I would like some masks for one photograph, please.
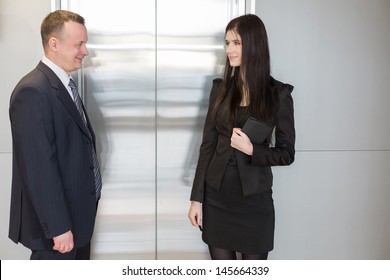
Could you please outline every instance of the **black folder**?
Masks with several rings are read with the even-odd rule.
[[[252,117],[249,117],[241,130],[248,136],[252,143],[257,144],[262,144],[270,133],[272,132],[274,126],[265,122],[264,122]]]

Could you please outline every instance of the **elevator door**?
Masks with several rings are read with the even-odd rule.
[[[224,28],[230,19],[244,12],[243,1],[209,0],[149,0],[135,1],[123,0],[95,1],[91,0],[77,1],[61,1],[60,8],[75,11],[85,18],[89,36],[88,41],[89,56],[85,59],[83,69],[77,73],[76,78],[97,136],[104,185],[99,208],[91,255],[95,259],[201,259],[208,258],[206,246],[201,241],[200,231],[190,225],[187,216],[191,186],[194,174],[212,79],[221,76],[225,59],[224,48]]]

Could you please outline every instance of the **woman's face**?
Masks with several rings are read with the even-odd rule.
[[[231,68],[232,67],[236,67],[241,65],[242,59],[242,44],[240,35],[235,32],[231,30],[228,30],[226,34],[225,42],[226,46],[226,53],[230,63]]]

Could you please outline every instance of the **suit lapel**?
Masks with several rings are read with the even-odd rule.
[[[57,76],[48,66],[41,62],[37,65],[37,68],[44,72],[48,79],[51,85],[56,91],[57,96],[66,108],[84,134],[85,134],[90,138],[92,138],[93,132],[89,133],[78,111],[74,102],[70,96],[69,93],[61,81]],[[90,127],[89,123],[89,119],[87,115],[85,110],[84,110],[86,117],[88,126]]]

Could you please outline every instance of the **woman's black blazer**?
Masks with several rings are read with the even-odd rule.
[[[260,193],[272,187],[273,178],[271,166],[284,165],[289,165],[294,161],[295,149],[295,138],[294,117],[293,100],[291,94],[294,87],[271,78],[271,91],[278,96],[279,104],[276,118],[275,135],[275,144],[272,146],[264,144],[253,144],[253,156],[248,156],[236,149],[236,157],[244,196]],[[214,79],[213,86],[210,94],[209,107],[204,126],[203,137],[190,200],[195,201],[203,202],[204,196],[204,189],[206,185],[217,190],[219,189],[223,176],[231,154],[234,149],[230,146],[232,132],[229,128],[227,117],[217,113],[216,120],[216,126],[211,118],[211,111],[218,95],[221,91],[222,79]]]

